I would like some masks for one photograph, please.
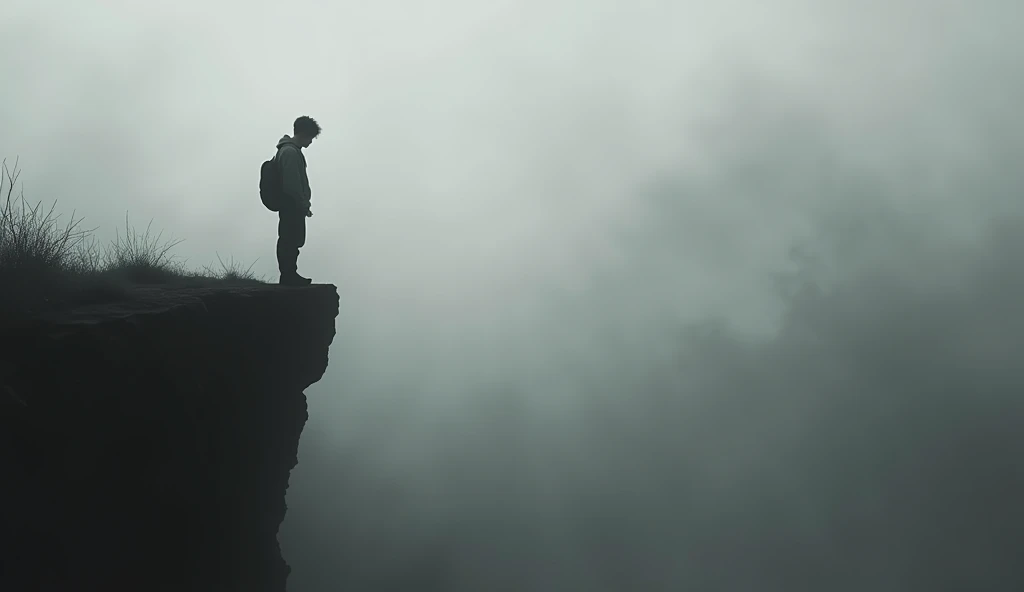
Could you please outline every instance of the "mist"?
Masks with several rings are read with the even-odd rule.
[[[277,4],[17,2],[0,21],[0,151],[20,158],[26,197],[76,211],[103,238],[132,218],[186,240],[175,250],[198,266],[229,255],[274,279],[275,219],[256,202],[257,167],[300,113],[316,117],[325,131],[306,152],[314,198],[299,272],[339,288],[341,308],[327,376],[307,391],[310,415],[291,482],[281,540],[293,592],[348,590],[488,591],[761,590],[1014,590],[1024,585],[1015,550],[1024,543],[1022,451],[1024,318],[1023,127],[1016,111],[1024,98],[1019,2],[693,2],[608,1]]]

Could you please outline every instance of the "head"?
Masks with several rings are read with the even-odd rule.
[[[297,144],[303,148],[308,147],[312,142],[321,132],[321,127],[314,119],[308,116],[300,116],[294,121],[293,128],[293,139]]]

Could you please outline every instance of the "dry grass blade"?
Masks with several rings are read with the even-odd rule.
[[[232,258],[227,264],[218,253],[217,257],[221,267],[221,272],[214,271],[211,266],[203,266],[207,273],[214,277],[217,277],[223,280],[248,282],[251,281],[262,281],[262,278],[255,275],[252,270],[256,263],[256,260],[246,268],[244,268]]]
[[[147,226],[145,233],[140,233],[132,227],[126,213],[125,224],[125,234],[123,238],[118,232],[104,256],[103,265],[108,272],[116,271],[118,275],[129,281],[148,284],[165,282],[185,275],[183,263],[178,261],[171,253],[172,249],[184,240],[171,240],[161,243],[162,231],[155,236],[151,234],[152,219]]]
[[[70,220],[62,227],[59,222],[59,215],[55,214],[56,200],[47,211],[41,209],[42,201],[30,207],[22,192],[14,202],[14,187],[20,173],[9,169],[3,161],[3,172],[7,182],[7,190],[3,209],[0,215],[0,268],[25,272],[63,271],[74,265],[73,257],[82,242],[92,231],[80,228],[81,219],[76,220],[73,212]],[[1,191],[3,179],[0,179]]]

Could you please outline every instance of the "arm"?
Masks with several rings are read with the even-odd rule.
[[[301,180],[301,168],[300,157],[298,153],[295,149],[286,148],[281,150],[279,158],[283,183],[283,192],[298,205],[300,211],[305,211],[310,206],[304,195]]]

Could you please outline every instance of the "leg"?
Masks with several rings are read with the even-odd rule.
[[[282,283],[309,283],[309,281],[297,275],[297,261],[299,254],[299,249],[304,246],[305,238],[305,215],[298,212],[294,206],[282,207],[279,213],[277,255]]]

